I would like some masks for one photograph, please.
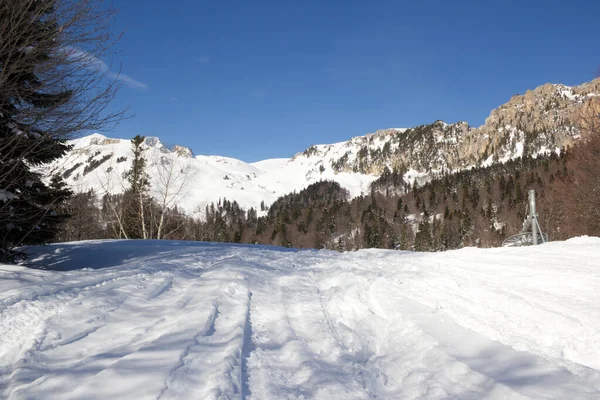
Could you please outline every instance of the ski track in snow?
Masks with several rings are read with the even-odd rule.
[[[295,251],[275,247],[151,241],[96,241],[69,243],[31,249],[34,268],[0,265],[0,397],[10,399],[246,399],[600,399],[600,239],[579,237],[570,241],[520,249],[467,249],[433,254],[372,250],[341,254],[329,251]]]

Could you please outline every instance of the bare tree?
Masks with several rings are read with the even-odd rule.
[[[124,180],[120,176],[116,176],[116,169],[114,164],[109,164],[102,168],[96,173],[101,190],[99,194],[102,196],[103,206],[113,221],[108,222],[116,238],[120,238],[129,239],[125,227],[125,208],[123,204],[123,196],[118,196],[115,194],[125,192]]]
[[[154,161],[156,169],[152,183],[153,189],[158,205],[158,215],[153,224],[156,226],[156,239],[162,239],[170,233],[164,231],[165,227],[169,222],[170,211],[174,208],[181,199],[187,195],[190,183],[193,179],[192,171],[188,165],[180,166],[174,161],[160,154]],[[179,226],[170,230],[177,230],[180,226]]]
[[[35,68],[37,98],[35,102],[18,103],[19,122],[29,128],[24,132],[29,135],[36,133],[50,135],[54,138],[69,138],[72,134],[87,130],[100,130],[110,127],[122,117],[123,111],[105,114],[106,107],[114,97],[121,82],[101,59],[113,55],[113,46],[119,38],[110,32],[110,25],[116,16],[116,9],[103,9],[103,2],[98,0],[3,0],[0,5],[0,52],[3,56],[0,74],[0,99],[23,91],[16,77],[31,73]],[[38,104],[48,96],[58,94],[64,96],[66,100],[41,109]],[[32,33],[29,27],[33,18],[54,29],[45,29]]]
[[[64,195],[54,194],[32,167],[41,166],[63,155],[67,150],[64,140],[81,131],[109,129],[122,117],[124,111],[106,112],[106,107],[114,97],[122,82],[101,59],[111,55],[113,46],[119,37],[112,34],[109,28],[116,14],[115,10],[105,8],[102,0],[1,0],[0,5],[0,189],[0,258],[5,258],[11,248],[25,243],[40,243],[52,239],[60,218],[54,212],[55,205],[64,200]]]

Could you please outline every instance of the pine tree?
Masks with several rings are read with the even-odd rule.
[[[415,251],[431,251],[432,249],[433,242],[431,229],[431,225],[429,221],[429,214],[426,209],[423,214],[423,218],[419,226],[417,234],[415,236],[415,240],[414,247]]]
[[[98,59],[109,54],[116,37],[110,32],[110,23],[115,13],[100,0],[78,1],[38,0],[1,0],[0,5],[0,261],[14,259],[13,247],[25,244],[39,244],[53,240],[61,222],[67,217],[57,211],[70,194],[57,176],[51,185],[43,181],[41,173],[45,165],[64,155],[69,148],[65,140],[75,133],[99,130],[117,122],[124,112],[105,113],[106,107],[116,93],[119,83],[108,79],[106,72],[98,68]]]
[[[58,224],[67,216],[58,214],[53,210],[71,194],[60,182],[60,178],[56,177],[51,187],[43,182],[41,174],[33,170],[34,167],[40,167],[64,155],[69,148],[63,140],[57,140],[45,126],[29,119],[30,109],[44,111],[61,105],[71,98],[72,94],[69,90],[49,92],[38,90],[43,84],[35,69],[51,57],[49,53],[52,49],[44,46],[26,46],[26,39],[34,43],[45,38],[53,32],[57,33],[59,28],[54,20],[48,17],[51,12],[44,1],[29,2],[21,12],[27,15],[27,24],[19,24],[19,35],[23,43],[18,47],[5,45],[6,38],[2,37],[3,44],[0,48],[0,68],[3,90],[0,90],[0,260],[11,259],[11,248],[24,244],[39,244],[52,240],[58,229]],[[4,11],[0,15],[0,24],[10,24],[12,14]],[[11,68],[18,63],[18,68]]]
[[[142,146],[145,136],[136,135],[131,141],[133,148],[133,158],[131,167],[126,176],[130,186],[125,193],[125,229],[129,238],[140,238],[145,239],[149,238],[146,225],[145,210],[146,206],[149,201],[149,178],[146,171],[146,161],[143,155],[144,148]]]
[[[96,203],[97,196],[93,190],[86,192],[74,194],[69,200],[61,209],[70,216],[65,222],[61,224],[60,231],[56,239],[59,241],[74,241],[106,238],[105,227],[101,209],[97,208]]]

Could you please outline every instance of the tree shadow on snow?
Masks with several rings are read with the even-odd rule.
[[[160,262],[164,264],[177,264],[177,260],[184,259],[189,261],[191,256],[197,255],[203,258],[217,260],[219,254],[236,253],[240,250],[247,249],[280,252],[295,252],[299,250],[274,246],[260,245],[161,240],[97,240],[63,243],[57,243],[44,246],[35,246],[20,248],[29,256],[28,260],[20,264],[25,267],[40,269],[60,271],[66,271],[86,269],[98,269],[116,267],[132,261],[145,265],[149,265],[153,262]]]
[[[483,397],[498,397],[500,389],[498,385],[530,398],[583,399],[593,399],[600,398],[600,392],[593,389],[593,385],[581,376],[575,374],[566,368],[555,364],[540,356],[530,353],[516,350],[496,342],[486,349],[482,349],[479,353],[468,357],[462,356],[456,357],[457,361],[464,363],[472,370],[480,373],[490,379],[485,392],[467,392],[449,397],[455,399],[479,399]],[[578,366],[579,368],[586,369],[586,367]]]

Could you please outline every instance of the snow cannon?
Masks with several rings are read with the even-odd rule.
[[[526,209],[527,216],[523,223],[522,231],[507,238],[502,242],[502,247],[515,247],[522,246],[537,245],[548,241],[548,235],[542,231],[537,218],[535,192],[534,190],[530,190],[529,193],[528,212]]]

